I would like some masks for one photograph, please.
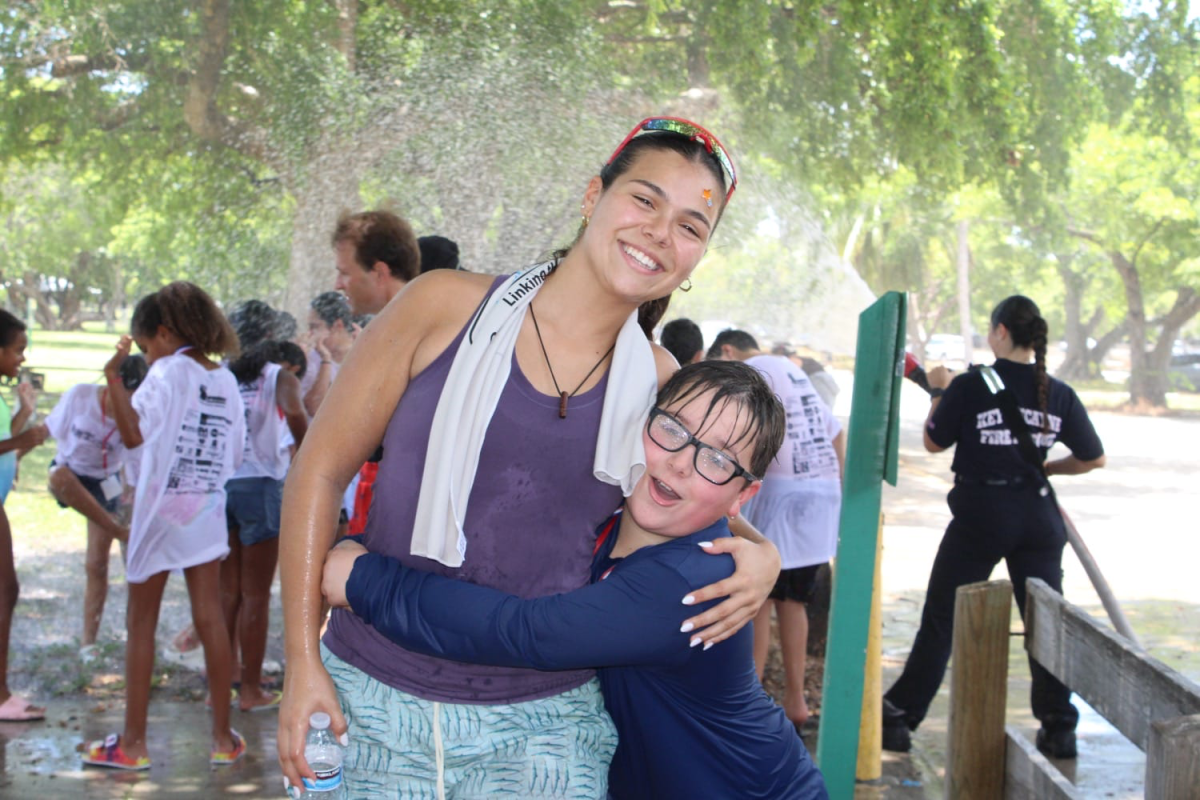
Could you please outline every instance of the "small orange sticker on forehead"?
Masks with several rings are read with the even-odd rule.
[[[702,193],[708,207],[712,207],[713,204],[712,199],[712,189],[705,189]]]

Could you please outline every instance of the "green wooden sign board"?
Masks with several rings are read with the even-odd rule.
[[[853,799],[864,682],[864,674],[883,480],[895,485],[898,465],[899,400],[905,347],[906,295],[889,291],[860,315],[838,548],[834,574],[817,758],[832,800]]]

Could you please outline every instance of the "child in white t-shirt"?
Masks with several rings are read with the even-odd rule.
[[[113,417],[111,396],[107,387],[90,384],[80,384],[68,389],[46,419],[46,425],[57,443],[57,452],[49,469],[49,489],[61,506],[73,508],[87,519],[86,586],[84,596],[83,628],[80,654],[86,659],[93,653],[107,595],[109,559],[113,540],[127,540],[129,530],[116,517],[123,489],[120,473],[125,461],[126,452]]]
[[[241,461],[245,438],[244,411],[234,376],[204,354],[237,354],[237,337],[211,298],[193,283],[175,282],[141,299],[133,311],[130,336],[122,337],[105,371],[119,433],[126,447],[137,451],[139,465],[127,559],[128,599],[126,665],[126,707],[124,732],[82,746],[84,764],[132,770],[150,769],[146,730],[158,614],[170,570],[183,569],[191,602],[193,623],[204,648],[209,687],[213,698],[230,697],[232,658],[220,603],[219,562],[228,552],[224,485]],[[246,752],[244,739],[229,727],[229,703],[213,702],[211,765],[235,763]],[[152,367],[133,397],[124,388],[118,374],[134,340]]]

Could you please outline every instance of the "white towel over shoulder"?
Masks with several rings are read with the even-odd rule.
[[[515,344],[528,306],[558,262],[550,261],[516,274],[504,282],[478,310],[458,347],[434,414],[414,524],[411,553],[454,567],[461,567],[467,551],[463,525],[484,439],[493,413],[509,377]],[[645,469],[645,456],[642,444],[642,427],[657,391],[657,372],[652,348],[637,322],[636,310],[624,323],[617,338],[604,399],[593,469],[597,479],[620,487],[627,497]]]

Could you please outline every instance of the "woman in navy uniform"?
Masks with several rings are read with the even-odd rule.
[[[928,372],[932,400],[924,434],[925,449],[937,453],[957,444],[952,466],[956,481],[947,499],[953,516],[934,560],[920,627],[902,675],[884,696],[883,748],[902,752],[911,749],[911,733],[922,720],[942,681],[950,655],[956,588],[987,579],[1001,558],[1006,561],[1018,607],[1024,615],[1026,578],[1039,578],[1061,593],[1063,548],[1067,540],[1063,519],[1045,478],[1051,475],[1079,475],[1105,465],[1103,447],[1083,405],[1070,386],[1046,375],[1047,325],[1033,301],[1017,294],[1002,301],[992,312],[988,343],[996,358],[994,365],[956,376],[941,366]],[[1070,701],[1070,690],[1031,658],[1033,715],[1042,723],[1036,741],[1040,750],[1055,758],[1074,758],[1077,711]],[[1021,455],[1016,434],[1005,422],[998,393],[1005,388],[1012,392],[1042,462],[1038,467]],[[1057,440],[1070,449],[1070,455],[1046,462],[1044,455]]]

